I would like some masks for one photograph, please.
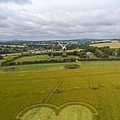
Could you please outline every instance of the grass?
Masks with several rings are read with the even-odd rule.
[[[47,55],[34,55],[30,56],[25,56],[15,60],[15,62],[29,61],[40,60],[44,60],[49,59],[51,58]]]
[[[110,59],[118,58],[118,56],[109,56]]]
[[[44,71],[59,70],[63,70],[65,65],[77,64],[78,65],[83,69],[92,68],[90,69],[95,68],[97,68],[98,69],[102,67],[102,68],[105,67],[116,67],[120,66],[120,62],[118,61],[83,61],[81,62],[77,62],[79,63],[74,62],[70,63],[54,63],[40,64],[36,64],[24,65],[14,66],[10,66],[0,67],[0,72],[2,72],[5,70],[3,69],[14,67],[17,69],[15,72],[30,71]]]
[[[3,72],[4,70],[4,69],[13,67],[16,68],[15,72],[28,71],[42,71],[47,70],[48,71],[55,70],[59,70],[64,69],[64,65],[68,65],[72,63],[49,63],[47,64],[36,64],[26,65],[12,66],[0,67],[0,72]]]
[[[26,56],[16,59],[15,62],[29,61],[33,61],[38,60],[39,61],[40,60],[44,60],[57,59],[63,59],[76,58],[76,56],[72,55],[67,56],[69,57],[56,56],[53,57],[55,58],[51,58],[47,55],[34,55],[30,56]]]
[[[72,58],[76,58],[76,56],[74,55],[68,55],[67,57],[57,56],[53,57],[56,59],[67,59]]]
[[[73,102],[81,102],[89,104],[93,106],[97,109],[98,113],[98,116],[94,119],[97,120],[119,120],[120,118],[120,103],[119,105],[120,97],[120,88],[119,90],[120,82],[120,62],[118,61],[108,61],[102,62],[104,61],[101,61],[97,62],[81,62],[77,63],[82,67],[78,69],[64,69],[63,66],[69,63],[53,64],[26,65],[22,66],[23,65],[17,66],[13,66],[19,68],[19,70],[14,72],[3,72],[4,67],[0,68],[0,119],[3,120],[16,120],[16,117],[18,113],[24,109],[37,104],[50,104],[54,105],[59,106],[66,103]],[[75,115],[71,116],[74,120],[74,116]],[[53,66],[55,69],[51,69]],[[64,109],[63,110],[63,111],[67,109],[68,108]]]

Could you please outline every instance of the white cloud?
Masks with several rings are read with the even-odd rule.
[[[35,40],[35,39],[39,40],[46,39],[62,39],[67,38],[65,39],[78,38],[84,38],[88,37],[93,38],[118,38],[120,37],[119,33],[120,29],[120,11],[119,4],[120,4],[118,0],[114,0],[114,4],[113,5],[113,0],[104,0],[98,1],[100,0],[86,0],[82,1],[78,0],[70,0],[72,1],[64,0],[32,0],[30,5],[28,1],[24,2],[29,4],[23,4],[21,7],[20,3],[16,2],[18,0],[10,0],[13,1],[7,0],[6,1],[6,3],[4,0],[4,3],[0,1],[0,39],[12,39],[16,38],[21,39]]]
[[[29,0],[0,0],[0,3],[10,3],[23,4],[27,4],[32,2]]]

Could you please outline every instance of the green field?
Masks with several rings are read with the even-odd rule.
[[[29,61],[40,60],[44,60],[49,59],[51,58],[47,55],[35,55],[31,56],[25,56],[15,60],[15,62],[19,62],[18,61],[20,62],[25,61]]]
[[[40,60],[44,60],[57,59],[64,59],[64,57],[60,56],[54,56],[54,58],[50,58],[47,54],[45,55],[36,55],[28,56],[24,56],[15,60],[15,62],[29,61],[33,61],[38,60],[39,61]],[[69,57],[65,57],[66,59],[69,58],[76,58],[76,56],[72,55],[67,56]]]
[[[19,114],[20,114],[19,118],[22,120],[119,120],[120,118],[120,61],[101,61],[99,62],[82,62],[76,63],[81,66],[81,68],[75,69],[64,69],[64,65],[69,63],[53,64],[26,65],[14,66],[11,67],[17,67],[18,69],[14,71],[8,72],[4,72],[5,67],[0,67],[0,120],[17,120]],[[80,102],[82,105],[68,105],[63,108],[61,106],[72,102],[76,103]],[[54,111],[54,107],[48,107],[50,106],[56,106],[56,112],[58,112],[60,108],[61,110],[57,116]],[[93,110],[90,108],[93,108],[99,113],[96,115],[93,114]],[[44,107],[38,105],[44,105],[47,104],[48,106]],[[47,113],[44,112],[47,111]],[[7,66],[10,67],[12,66]]]

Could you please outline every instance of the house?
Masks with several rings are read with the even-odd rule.
[[[92,56],[93,54],[94,53],[87,51],[89,52],[86,52],[87,57],[88,56]]]

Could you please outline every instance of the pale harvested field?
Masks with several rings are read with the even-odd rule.
[[[93,44],[89,45],[95,47],[100,47],[109,46],[111,48],[120,48],[120,42],[116,41],[112,41],[111,43],[103,43]]]
[[[25,45],[2,45],[6,47],[7,46],[9,46],[15,48],[16,47],[21,48],[28,47]]]

